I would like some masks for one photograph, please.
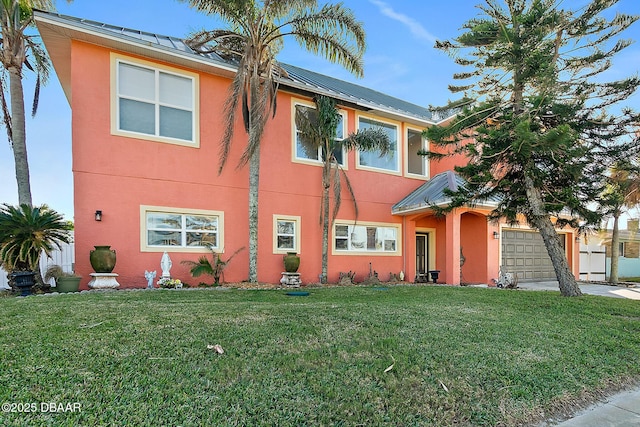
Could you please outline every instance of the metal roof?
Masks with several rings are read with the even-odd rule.
[[[158,59],[170,60],[182,65],[190,65],[202,70],[208,67],[209,73],[214,68],[218,68],[224,76],[236,69],[236,63],[224,59],[214,53],[202,54],[196,52],[188,46],[182,38],[167,36],[50,12],[36,11],[35,19],[49,53],[56,47],[60,48],[60,39],[70,40],[78,39],[113,48],[117,48]],[[312,94],[324,94],[367,110],[372,110],[381,115],[425,125],[434,124],[451,116],[433,112],[427,108],[419,106],[369,88],[337,79],[288,64],[280,63],[287,72],[289,77],[281,77],[281,86]],[[64,88],[71,75],[58,75]],[[57,72],[66,66],[56,64],[56,58],[52,58]],[[64,89],[70,99],[70,89]],[[58,46],[54,46],[54,41],[58,41]],[[66,53],[57,57],[66,57]],[[62,70],[68,74],[69,70]]]
[[[426,211],[430,210],[432,206],[441,206],[449,204],[451,200],[449,196],[445,194],[445,189],[455,192],[461,187],[466,186],[466,181],[454,172],[449,170],[436,175],[394,205],[392,207],[392,214],[396,214],[400,215],[404,214],[413,213],[417,211]],[[498,198],[494,198],[479,204],[483,206],[496,206],[499,202]]]

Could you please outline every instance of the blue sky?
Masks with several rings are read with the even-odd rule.
[[[482,0],[345,0],[345,5],[351,8],[366,29],[368,49],[365,58],[365,77],[358,80],[342,69],[321,58],[303,52],[292,39],[288,39],[279,57],[281,61],[366,86],[422,106],[445,104],[449,99],[456,98],[447,91],[447,85],[453,82],[451,76],[456,69],[450,57],[432,48],[436,39],[450,39],[459,35],[461,25],[479,12],[475,7]],[[49,83],[41,92],[39,112],[36,117],[27,122],[27,140],[33,198],[36,204],[45,203],[62,213],[68,219],[73,219],[73,184],[71,168],[71,111],[54,72]],[[59,13],[171,36],[183,37],[195,30],[203,28],[219,28],[221,24],[212,18],[193,11],[186,4],[173,0],[77,0],[69,4],[62,0],[57,2]],[[0,202],[13,204],[17,203],[17,190],[15,182],[13,155],[8,143],[4,138],[0,146]],[[636,23],[624,36],[638,41],[619,55],[610,74],[614,78],[637,74],[640,69],[640,23]],[[616,9],[625,13],[640,14],[640,0],[621,0]],[[588,0],[563,0],[563,6],[574,9],[586,5]],[[33,91],[33,82],[28,75],[25,85],[26,103],[30,105]],[[636,109],[640,109],[640,93],[626,103]]]

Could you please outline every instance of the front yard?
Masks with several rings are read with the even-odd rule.
[[[177,290],[92,292],[86,294],[0,299],[0,357],[3,363],[0,373],[0,426],[77,425],[280,425],[429,425],[514,426],[534,423],[553,414],[568,412],[617,388],[640,381],[640,306],[637,301],[590,296],[568,299],[554,293],[428,286],[402,286],[385,288],[361,287],[311,289],[308,297],[288,297],[283,290]],[[208,347],[218,344],[224,349],[223,355]]]

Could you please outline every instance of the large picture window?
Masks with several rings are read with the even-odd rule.
[[[297,127],[295,129],[295,155],[296,159],[317,161],[320,162],[324,160],[325,156],[324,150],[322,147],[318,147],[304,139]],[[333,154],[339,164],[344,166],[346,157],[343,149],[339,143],[344,138],[345,132],[345,116],[340,112],[340,120],[336,127],[336,140],[338,143],[336,148],[333,152]],[[304,112],[312,118],[316,116],[315,108],[306,105],[296,104],[295,107],[295,111],[296,117]],[[295,127],[296,120],[294,120],[294,125]]]
[[[142,249],[146,251],[168,250],[175,251],[199,251],[208,248],[223,250],[222,232],[223,222],[223,212],[203,211],[190,211],[182,209],[177,209],[143,206],[141,212],[142,238]]]
[[[336,224],[334,230],[334,243],[336,252],[371,252],[394,253],[399,250],[398,243],[398,227],[367,225],[356,225]]]
[[[195,101],[195,81],[194,77],[123,61],[117,59],[116,94],[116,123],[117,131],[166,139],[170,141],[195,142],[195,124],[196,120]]]
[[[362,151],[358,153],[358,165],[368,167],[396,172],[400,171],[399,167],[398,144],[398,127],[393,124],[378,121],[360,116],[359,121],[359,129],[362,130],[370,128],[380,128],[388,135],[391,143],[389,152],[385,155],[381,156],[379,150],[369,151]]]

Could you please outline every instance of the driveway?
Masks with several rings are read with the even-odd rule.
[[[601,284],[597,284],[585,282],[579,282],[579,286],[582,292],[586,294],[631,299],[636,300],[640,300],[640,286],[633,287],[617,286],[612,286]],[[526,290],[536,290],[559,291],[559,286],[557,281],[544,281],[542,282],[530,282],[518,283],[518,288]]]

